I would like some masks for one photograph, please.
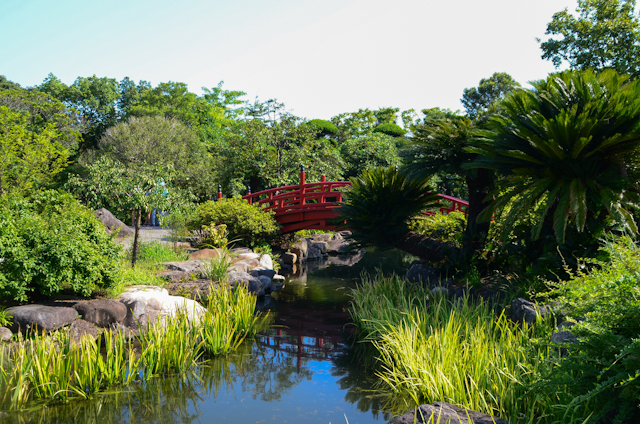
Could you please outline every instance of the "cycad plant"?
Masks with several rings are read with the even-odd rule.
[[[344,194],[344,201],[338,210],[340,214],[339,220],[346,221],[346,227],[351,230],[353,239],[363,246],[376,246],[384,248],[397,247],[406,248],[402,242],[409,234],[409,220],[424,210],[436,207],[439,197],[430,187],[427,179],[419,178],[411,178],[391,168],[377,168],[364,171],[361,175],[351,179],[351,186]]]
[[[567,71],[551,75],[545,80],[533,82],[533,90],[518,90],[506,97],[502,104],[503,113],[490,117],[488,124],[491,130],[481,131],[476,146],[468,151],[481,154],[472,166],[497,170],[504,178],[492,204],[482,214],[486,220],[509,204],[509,208],[505,209],[503,234],[508,235],[516,222],[525,213],[534,213],[534,218],[531,233],[533,241],[538,239],[543,231],[553,233],[559,246],[569,241],[568,234],[584,237],[587,229],[617,227],[632,233],[637,233],[637,226],[633,218],[631,209],[636,204],[637,194],[634,178],[630,178],[637,168],[640,139],[640,86],[637,81],[629,82],[627,77],[619,75],[613,71],[593,72]]]

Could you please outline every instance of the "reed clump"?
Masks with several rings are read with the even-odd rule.
[[[0,346],[0,410],[23,410],[31,401],[40,400],[64,402],[72,398],[88,398],[105,389],[146,382],[153,377],[178,373],[187,373],[210,356],[225,354],[236,350],[247,337],[251,338],[259,331],[268,326],[268,315],[254,315],[256,298],[245,290],[233,290],[229,288],[211,288],[208,306],[202,315],[188,314],[186,309],[158,320],[141,333],[137,345],[120,332],[105,332],[96,340],[89,336],[75,341],[65,329],[49,335],[32,334],[25,338],[19,335],[14,343]]]
[[[376,347],[379,364],[378,373],[383,391],[390,394],[390,403],[397,404],[400,399],[411,398],[416,404],[445,401],[470,409],[505,418],[512,422],[540,422],[549,413],[550,399],[527,397],[527,390],[533,382],[547,371],[549,357],[553,353],[547,344],[535,342],[536,338],[551,336],[552,325],[541,321],[537,326],[517,325],[485,302],[464,298],[452,301],[445,295],[433,294],[400,278],[378,276],[373,278],[364,277],[362,283],[352,291],[352,305],[350,312],[361,338],[372,343]]]

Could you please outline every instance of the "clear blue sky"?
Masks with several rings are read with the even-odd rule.
[[[78,77],[92,75],[150,81],[153,85],[168,81],[186,82],[191,91],[201,94],[201,87],[214,87],[222,79],[226,89],[246,91],[249,100],[276,98],[295,114],[311,119],[324,118],[362,108],[397,107],[402,109],[436,107],[463,109],[459,101],[464,88],[477,86],[480,80],[496,72],[508,72],[520,83],[543,78],[554,69],[550,62],[542,60],[536,37],[543,38],[546,26],[554,13],[566,7],[575,11],[576,0],[232,0],[171,0],[0,0],[0,74],[24,86],[39,85],[50,72],[69,85]]]

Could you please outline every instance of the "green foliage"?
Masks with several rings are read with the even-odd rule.
[[[232,263],[231,259],[227,250],[225,249],[216,249],[218,253],[218,257],[210,260],[211,261],[203,261],[202,274],[205,278],[217,283],[226,283],[228,278],[227,272]]]
[[[584,70],[591,69],[601,70],[611,68],[622,74],[629,74],[636,78],[640,71],[640,23],[635,13],[635,0],[578,0],[576,12],[580,13],[577,18],[566,10],[553,14],[552,21],[547,25],[546,35],[557,35],[563,38],[550,38],[540,44],[543,53],[542,58],[552,61],[557,69],[566,60],[571,68]]]
[[[214,225],[213,223],[209,225],[203,225],[199,239],[198,247],[205,247],[222,248],[226,247],[229,242],[228,237],[229,233],[228,232],[225,224]]]
[[[316,131],[316,135],[320,137],[324,137],[329,136],[329,137],[334,136],[338,134],[338,128],[334,124],[329,121],[320,119],[312,119],[314,120],[307,121],[306,125],[312,128]]]
[[[344,201],[338,209],[340,221],[346,220],[346,227],[352,230],[352,237],[362,245],[367,245],[383,247],[393,247],[409,232],[409,220],[421,211],[436,206],[438,199],[437,194],[429,192],[428,180],[422,179],[412,179],[404,174],[400,174],[393,168],[378,168],[364,171],[360,176],[351,179],[351,187],[346,189],[343,196]]]
[[[518,199],[509,210],[504,223],[506,237],[523,211],[535,211],[536,219],[531,231],[532,239],[538,239],[545,228],[552,228],[558,244],[565,243],[568,225],[573,224],[578,235],[589,236],[584,230],[589,227],[612,228],[614,224],[623,230],[637,233],[637,227],[630,210],[636,201],[631,179],[626,174],[636,169],[638,147],[640,143],[640,86],[637,82],[626,83],[626,79],[609,70],[601,73],[567,71],[533,83],[534,90],[519,90],[511,94],[502,102],[503,114],[492,116],[487,123],[492,131],[479,132],[484,137],[478,139],[478,147],[469,151],[482,154],[473,166],[497,170],[503,177],[503,185],[492,204],[482,215],[489,220],[493,211],[501,209],[515,197]],[[593,232],[591,236],[598,236],[599,232]]]
[[[401,127],[394,123],[385,123],[375,127],[373,130],[374,133],[382,133],[394,137],[400,137],[406,134],[406,131],[401,128]]]
[[[567,319],[575,324],[569,329],[579,340],[566,347],[569,353],[558,358],[548,376],[536,385],[534,395],[541,393],[554,393],[560,402],[555,415],[562,417],[568,410],[579,413],[575,422],[604,423],[634,423],[640,420],[638,401],[640,397],[640,375],[638,371],[638,361],[640,357],[640,249],[627,236],[616,240],[608,240],[603,246],[603,251],[609,257],[608,261],[586,260],[590,269],[580,270],[568,281],[559,283],[548,295],[560,304],[567,315]]]
[[[167,244],[158,242],[147,242],[139,244],[138,258],[142,263],[146,263],[150,265],[157,265],[163,262],[177,262],[186,261],[188,257],[187,253],[183,251],[176,251]],[[127,254],[131,254],[130,250]]]
[[[490,109],[493,104],[520,86],[509,74],[505,73],[496,72],[490,78],[481,80],[478,87],[468,88],[464,89],[463,96],[461,101],[469,117],[474,120]]]
[[[7,327],[11,325],[12,321],[12,317],[6,313],[6,312],[4,307],[0,307],[0,326]]]
[[[340,149],[341,154],[346,163],[346,167],[345,178],[357,176],[365,170],[380,167],[399,166],[401,162],[394,140],[389,136],[382,134],[375,134],[375,135],[353,138],[346,141],[341,144]]]
[[[463,213],[455,211],[448,214],[444,214],[438,213],[434,215],[426,216],[421,216],[411,221],[409,228],[413,231],[431,238],[445,242],[454,242],[458,245],[462,243],[462,238],[466,224],[466,218]]]
[[[250,205],[247,201],[240,198],[223,199],[215,201],[207,201],[196,208],[194,215],[188,223],[188,228],[192,230],[200,229],[204,226],[225,224],[229,234],[228,238],[233,240],[238,239],[244,244],[250,247],[276,236],[279,231],[273,212],[261,210],[258,205]]]
[[[15,192],[24,194],[28,194],[50,183],[53,177],[67,166],[69,151],[63,147],[60,140],[64,138],[54,123],[49,123],[35,128],[30,122],[32,116],[27,112],[21,112],[15,111],[0,103],[0,164],[0,194]]]
[[[542,404],[534,397],[526,396],[529,383],[546,370],[546,360],[550,355],[550,348],[533,344],[530,337],[551,335],[551,327],[544,323],[535,328],[515,325],[502,313],[497,313],[485,303],[476,303],[467,298],[451,301],[445,297],[432,294],[420,286],[411,284],[397,277],[386,278],[378,276],[374,278],[363,277],[362,284],[352,291],[352,304],[349,311],[358,330],[360,338],[371,342],[377,351],[380,367],[377,374],[381,380],[381,390],[391,394],[391,404],[394,400],[410,397],[415,404],[428,403],[443,399],[466,408],[492,414],[516,423],[524,415],[527,422],[535,422],[547,412],[549,404]]]
[[[46,191],[25,199],[14,196],[5,196],[0,203],[0,284],[0,296],[22,302],[32,297],[53,295],[65,289],[87,296],[98,290],[104,290],[118,283],[120,276],[120,249],[107,234],[103,226],[95,217],[92,211],[81,205],[70,195],[62,192]]]

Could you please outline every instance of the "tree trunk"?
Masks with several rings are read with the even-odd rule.
[[[466,175],[466,183],[468,188],[469,202],[469,206],[467,209],[467,226],[463,240],[463,248],[466,253],[472,253],[482,249],[488,233],[490,225],[490,221],[482,222],[477,222],[477,218],[482,211],[489,206],[490,200],[485,200],[489,194],[492,185],[491,170],[479,168]]]
[[[139,231],[141,219],[142,210],[134,210],[134,227],[135,229],[134,234],[134,238],[132,250],[132,267],[134,267],[137,261],[138,249]]]
[[[396,248],[400,249],[412,255],[431,262],[439,262],[445,259],[448,255],[450,253],[459,249],[452,243],[439,241],[412,231],[410,230],[396,246]]]

